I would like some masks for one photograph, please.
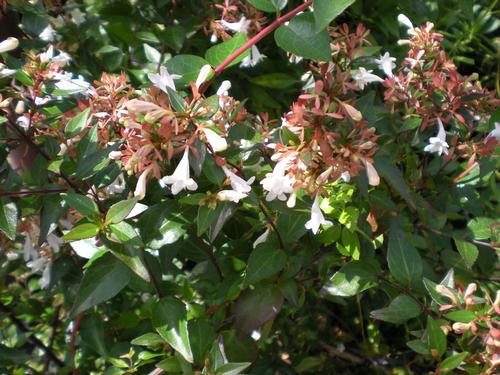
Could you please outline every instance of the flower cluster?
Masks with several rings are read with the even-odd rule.
[[[420,131],[424,131],[429,127],[437,127],[435,136],[430,137],[429,142],[424,151],[440,155],[446,155],[451,156],[453,150],[449,150],[450,144],[447,140],[446,129],[453,134],[471,134],[473,129],[477,126],[479,121],[488,121],[486,113],[490,113],[500,102],[494,97],[494,93],[489,92],[481,86],[476,76],[464,77],[460,75],[452,61],[447,58],[445,51],[441,49],[442,35],[432,30],[434,26],[430,21],[425,25],[414,28],[411,22],[405,15],[399,15],[399,21],[407,27],[409,39],[400,41],[400,44],[408,44],[410,48],[406,57],[397,73],[393,75],[388,75],[383,84],[386,88],[385,95],[385,102],[392,106],[392,111],[403,110],[408,118],[413,117],[421,119]],[[456,137],[451,144],[459,150],[462,157],[475,158],[477,154],[491,154],[497,142],[495,137],[474,141],[462,136],[463,143],[458,146]]]
[[[494,302],[487,294],[484,299],[473,294],[477,291],[477,284],[471,283],[464,290],[459,288],[456,289],[440,284],[436,286],[436,291],[450,301],[449,304],[441,305],[440,311],[451,311],[447,316],[456,321],[452,324],[451,328],[455,334],[460,335],[470,343],[474,343],[477,346],[475,355],[470,359],[471,361],[478,360],[482,363],[488,364],[488,369],[485,373],[490,374],[494,373],[496,368],[500,365],[500,323],[498,319],[500,312],[500,292],[497,292]],[[476,337],[482,340],[475,340]],[[481,342],[483,346],[481,349]]]

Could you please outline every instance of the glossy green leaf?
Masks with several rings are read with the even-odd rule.
[[[458,310],[456,311],[452,311],[445,314],[445,317],[450,320],[453,321],[457,322],[468,323],[475,319],[476,317],[475,313],[473,311],[465,310]]]
[[[390,230],[387,257],[388,264],[391,275],[399,282],[408,286],[415,285],[421,280],[423,267],[421,258],[416,248],[410,242],[406,234],[394,220]]]
[[[80,133],[86,128],[90,113],[91,109],[92,108],[88,108],[81,112],[74,117],[70,119],[66,125],[65,129],[65,133],[68,138],[72,138]]]
[[[3,198],[0,201],[0,229],[4,232],[6,236],[12,240],[14,240],[16,235],[16,231],[17,223],[18,212],[16,204],[7,200]]]
[[[282,270],[286,262],[286,255],[284,251],[270,247],[265,244],[256,247],[250,255],[248,262],[246,274],[246,284],[254,284],[277,273]]]
[[[198,364],[203,365],[207,354],[212,344],[216,338],[216,333],[214,329],[206,320],[200,319],[188,321],[189,336],[192,352],[193,354],[194,362]]]
[[[70,192],[66,194],[62,195],[65,200],[69,206],[75,209],[82,214],[86,216],[91,216],[99,212],[97,204],[92,199],[88,197],[83,195]]]
[[[380,268],[374,261],[366,260],[359,261],[352,261],[342,266],[340,270],[335,273],[323,287],[322,291],[330,295],[344,297],[353,296],[377,285],[377,276],[380,272]]]
[[[288,0],[248,0],[248,2],[256,8],[265,12],[274,13],[278,11],[283,9],[287,4]]]
[[[385,321],[391,323],[397,324],[401,324],[405,322],[410,319],[415,318],[420,315],[421,311],[420,305],[412,298],[408,296],[404,295],[399,295],[386,307],[381,309],[375,310],[370,313],[370,316],[375,319]]]
[[[427,339],[428,347],[431,352],[435,352],[439,357],[445,353],[447,345],[446,335],[445,335],[440,326],[439,321],[435,320],[429,315],[427,318]]]
[[[455,244],[467,268],[472,268],[479,254],[479,250],[478,250],[477,246],[469,242],[456,238],[454,238]]]
[[[466,359],[469,354],[468,352],[463,352],[461,353],[453,354],[442,361],[439,368],[443,372],[447,372],[452,370],[455,369],[460,366],[462,362]]]
[[[483,217],[478,217],[469,221],[467,225],[468,230],[472,232],[474,239],[480,240],[489,239],[492,235],[492,227],[495,223],[494,219]]]
[[[129,283],[131,274],[127,266],[112,255],[108,253],[95,260],[91,266],[86,271],[82,279],[72,308],[71,315],[74,316],[86,310],[91,307],[103,302],[113,297],[117,294]]]
[[[206,60],[201,57],[193,55],[176,55],[171,59],[167,61],[166,66],[169,72],[169,73],[181,75],[181,78],[175,80],[176,87],[186,86],[190,84],[195,82],[198,76],[200,71],[203,66],[209,64]]]
[[[131,343],[133,345],[152,347],[162,346],[164,342],[162,338],[157,334],[152,332],[148,332],[132,340]]]
[[[388,159],[381,156],[377,156],[373,158],[375,162],[375,167],[380,176],[387,180],[392,187],[396,190],[407,203],[411,208],[416,209],[416,204],[411,192],[406,183],[400,170]]]
[[[236,375],[240,374],[247,368],[252,364],[248,362],[243,362],[245,363],[227,363],[217,368],[216,374],[225,375]]]
[[[63,240],[68,241],[74,241],[94,237],[99,233],[100,229],[96,224],[90,223],[85,223],[83,224],[77,225],[74,227],[67,233],[62,237]]]
[[[118,223],[125,219],[129,214],[137,203],[140,198],[136,197],[127,200],[121,201],[111,206],[106,215],[106,219],[105,219],[107,223]]]
[[[293,18],[288,25],[283,25],[278,28],[275,33],[275,40],[279,47],[290,53],[309,59],[314,59],[324,61],[329,61],[331,57],[329,38],[328,32],[324,30],[318,33],[315,32],[315,24],[313,15],[309,13],[305,13]]]
[[[327,26],[338,16],[346,10],[349,6],[355,2],[355,0],[313,0],[314,9],[314,13],[315,27],[316,32],[323,30]]]
[[[185,360],[191,363],[193,362],[193,356],[190,344],[188,329],[186,306],[180,301],[173,297],[167,297],[160,300],[155,306],[152,317],[152,324],[160,335],[163,338],[177,351],[182,355]]]
[[[214,46],[208,49],[205,55],[205,59],[214,67],[216,67],[219,65],[227,58],[239,48],[245,44],[248,38],[242,33],[236,33],[232,38]],[[239,63],[249,54],[249,50],[247,50],[237,58],[230,64],[227,66],[229,67]]]

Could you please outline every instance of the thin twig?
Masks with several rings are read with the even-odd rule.
[[[276,234],[277,235],[281,250],[285,248],[284,242],[280,233],[279,232],[277,227],[273,220],[267,211],[267,209],[264,204],[260,201],[259,202],[259,207],[265,216],[268,222],[271,226]]]
[[[218,274],[220,280],[222,281],[224,277],[223,273],[212,250],[203,240],[203,239],[198,236],[196,232],[196,228],[194,226],[190,229],[195,237],[200,244],[202,249],[206,254],[208,258],[208,259],[213,265],[215,267]]]
[[[73,370],[72,373],[74,375],[78,375],[79,373],[78,369],[77,369],[75,360],[76,354],[76,340],[78,331],[83,315],[83,313],[78,315],[74,321],[71,333],[70,350],[72,361]]]
[[[200,87],[199,92],[201,94],[205,92],[215,78],[216,76],[220,75],[222,71],[243,53],[269,34],[282,24],[286,22],[292,18],[299,13],[303,11],[313,4],[313,0],[309,0],[282,16],[278,18],[245,43],[244,45],[239,48],[229,56],[220,64],[215,68],[214,75],[212,79],[205,83]]]
[[[18,196],[27,195],[41,195],[55,193],[61,192],[65,192],[68,190],[66,189],[34,189],[32,190],[10,191],[1,191],[0,189],[0,197]]]
[[[449,238],[453,238],[455,237],[451,234],[447,233],[434,228],[429,227],[422,224],[416,224],[417,227],[426,231],[430,232]],[[465,239],[467,238],[461,240],[481,246],[488,247],[495,250],[498,248],[498,245],[493,244],[486,242],[473,239]]]
[[[12,311],[6,306],[0,302],[0,310],[5,313],[8,317],[19,329],[25,333],[30,334],[29,339],[32,343],[34,345],[42,349],[51,360],[59,367],[64,367],[64,361],[58,358],[57,356],[50,347],[48,347],[40,341],[22,321],[16,317]]]

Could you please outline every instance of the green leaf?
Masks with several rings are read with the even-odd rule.
[[[495,223],[494,219],[483,217],[476,217],[468,222],[467,227],[472,233],[475,239],[480,240],[489,239],[492,235],[492,227]]]
[[[95,351],[104,357],[108,355],[107,345],[106,345],[104,333],[105,333],[104,328],[103,320],[96,314],[92,314],[90,315],[86,315],[81,324],[79,331],[83,342],[86,346]]]
[[[471,243],[460,239],[454,238],[455,244],[461,256],[462,257],[467,268],[472,268],[479,254],[479,250],[478,250],[477,246]]]
[[[214,329],[206,320],[200,319],[195,320],[190,320],[188,323],[189,335],[191,347],[193,354],[194,362],[197,364],[203,365],[208,351],[209,351],[212,344],[216,338],[216,334]]]
[[[105,70],[109,72],[109,71],[113,71],[117,70],[122,66],[122,62],[124,55],[122,49],[116,46],[106,45],[101,48],[95,53],[96,56],[104,66]]]
[[[216,208],[212,209],[207,205],[199,207],[198,212],[196,223],[197,225],[197,236],[202,235],[218,217],[222,210],[222,205],[218,204]]]
[[[235,326],[241,333],[249,333],[271,320],[278,314],[282,306],[284,297],[278,287],[274,285],[261,283],[252,290],[248,290],[242,293],[236,304],[235,311]]]
[[[14,240],[16,235],[17,220],[18,212],[16,204],[7,200],[3,198],[0,201],[0,230],[2,230],[9,239]]]
[[[153,311],[152,318],[152,323],[157,331],[170,345],[184,357],[184,359],[191,363],[193,362],[193,356],[190,344],[187,322],[187,314],[185,305],[180,301],[173,297],[167,297],[160,300],[156,305]]]
[[[77,154],[78,160],[84,159],[97,151],[98,145],[98,125],[94,125],[88,132],[80,141],[77,146]]]
[[[313,0],[314,9],[315,31],[318,32],[322,30],[327,26],[348,7],[356,1],[354,0]]]
[[[106,167],[110,162],[109,154],[115,147],[107,147],[109,148],[99,150],[80,160],[79,161],[75,174],[77,178],[84,180],[91,177]]]
[[[343,265],[341,269],[335,273],[323,287],[322,291],[330,295],[345,297],[353,296],[377,285],[377,276],[380,272],[380,268],[373,260],[363,260],[361,261],[353,261]]]
[[[251,363],[249,362],[244,362],[242,363],[227,363],[218,368],[217,369],[216,374],[219,375],[237,375],[239,374],[251,365]]]
[[[270,73],[261,75],[254,77],[250,77],[249,81],[260,86],[261,86],[273,89],[284,89],[296,85],[298,81],[293,77],[289,74],[277,72],[278,73]]]
[[[458,353],[450,356],[443,360],[440,365],[440,370],[444,371],[442,372],[447,372],[456,368],[460,366],[460,365],[465,359],[469,354],[468,352],[461,352],[463,353]]]
[[[416,204],[414,199],[406,183],[400,170],[389,160],[381,156],[374,157],[375,167],[377,171],[383,178],[387,180],[392,187],[396,190],[412,209],[416,209]]]
[[[170,357],[161,361],[156,364],[156,367],[162,369],[162,370],[174,373],[178,373],[182,372],[182,370],[181,366],[177,357]]]
[[[86,271],[80,284],[71,313],[74,316],[92,307],[113,297],[121,291],[130,281],[131,274],[127,266],[112,255],[108,253],[94,261],[90,267]]]
[[[461,310],[457,311],[453,311],[445,314],[446,318],[453,321],[457,322],[468,323],[475,319],[476,317],[475,313],[473,311],[465,310]]]
[[[264,244],[254,249],[250,255],[248,262],[246,274],[246,284],[254,284],[281,271],[286,263],[286,255],[283,250],[275,249]]]
[[[289,210],[280,214],[277,221],[277,226],[279,233],[287,234],[282,237],[283,241],[287,244],[294,244],[299,239],[307,233],[307,229],[305,228],[305,224],[309,219],[309,213],[305,213],[297,210],[293,211]]]
[[[410,286],[417,284],[421,279],[423,267],[421,258],[417,250],[410,242],[406,235],[397,223],[395,220],[391,225],[389,239],[387,258],[389,269],[391,274],[396,280],[405,285]]]
[[[67,233],[61,238],[67,242],[74,241],[94,237],[99,233],[100,229],[96,224],[90,223],[84,223],[74,227]]]
[[[178,112],[182,112],[186,110],[186,103],[183,97],[176,91],[169,87],[167,87],[167,92],[171,103],[174,110]]]
[[[275,40],[279,47],[286,51],[305,58],[324,61],[329,61],[331,58],[331,52],[328,32],[324,30],[317,34],[314,28],[315,24],[313,15],[308,13],[304,13],[292,19],[288,25],[283,25],[278,28],[275,33]]]
[[[144,346],[151,347],[162,346],[164,342],[162,338],[157,334],[152,332],[148,332],[132,340],[131,343],[133,345]]]
[[[86,216],[91,216],[98,213],[98,207],[96,203],[92,199],[88,197],[83,195],[69,192],[71,193],[63,194],[61,195],[65,200],[67,204],[71,207],[75,209],[82,214]]]
[[[415,339],[417,340],[411,340],[406,343],[408,347],[417,353],[424,355],[429,355],[430,353],[425,342],[419,339]]]
[[[205,55],[205,59],[213,66],[217,66],[220,64],[228,57],[247,42],[247,37],[242,33],[236,33],[232,38],[214,46],[208,49]],[[229,67],[239,63],[249,54],[248,48],[247,50],[227,66]]]
[[[147,60],[151,63],[156,64],[160,63],[160,61],[162,57],[161,53],[155,48],[145,43],[143,45],[145,55]]]
[[[65,130],[65,134],[69,139],[77,135],[85,129],[87,124],[88,119],[90,114],[91,108],[88,108],[81,112],[74,117],[66,124]]]
[[[405,322],[410,319],[415,318],[420,315],[421,311],[420,305],[412,298],[408,296],[404,295],[399,295],[388,306],[384,308],[372,311],[370,315],[372,318],[396,324],[401,324]]]
[[[427,316],[427,341],[428,347],[431,352],[435,352],[439,357],[445,353],[447,344],[446,336],[440,327],[439,321],[435,320],[430,316]]]
[[[111,206],[106,215],[105,221],[108,223],[118,223],[124,220],[131,211],[138,201],[140,199],[137,197],[127,200],[121,201]]]
[[[65,203],[61,198],[59,194],[49,194],[43,198],[43,205],[40,218],[41,222],[40,227],[40,234],[38,244],[40,246],[45,242],[47,235],[57,228],[58,222],[61,217],[66,211],[68,207]]]
[[[183,76],[175,81],[176,86],[188,86],[191,82],[195,82],[202,67],[208,64],[206,60],[201,57],[194,55],[178,55],[167,61],[166,66],[169,72],[169,73]]]
[[[248,0],[248,2],[256,8],[265,12],[274,13],[283,9],[287,4],[288,0]]]

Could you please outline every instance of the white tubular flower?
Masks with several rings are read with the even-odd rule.
[[[440,156],[444,153],[446,155],[448,154],[448,150],[449,146],[446,141],[446,135],[441,119],[437,117],[438,129],[438,133],[436,137],[429,137],[429,143],[424,149],[425,152],[435,153]]]
[[[231,87],[231,82],[227,80],[226,80],[222,82],[216,93],[216,94],[219,98],[219,107],[222,108],[224,107],[224,102],[222,98],[223,97],[227,97],[228,95],[228,91]]]
[[[247,34],[251,21],[246,19],[247,18],[243,17],[237,22],[228,22],[224,20],[219,21],[220,23],[225,29],[230,30],[237,33],[237,32],[241,32],[245,34]]]
[[[343,182],[348,183],[350,182],[351,178],[351,176],[349,172],[347,171],[345,171],[341,174],[340,178]]]
[[[4,64],[0,63],[0,78],[6,77],[12,75],[16,73],[16,70],[14,69],[8,69]],[[0,106],[1,108],[1,104]]]
[[[190,148],[186,147],[184,154],[182,158],[174,172],[171,176],[166,176],[161,179],[161,182],[165,185],[172,185],[171,190],[174,195],[178,194],[181,190],[186,189],[193,191],[197,189],[198,185],[190,176],[189,163],[189,149]]]
[[[17,48],[19,44],[19,42],[17,38],[11,37],[9,37],[1,42],[0,43],[0,53],[4,53],[12,50]]]
[[[25,240],[23,248],[23,253],[25,262],[27,262],[38,257],[38,252],[36,252],[33,246],[32,241],[32,240],[29,234],[26,234]]]
[[[365,166],[369,185],[374,186],[378,186],[380,183],[380,178],[377,171],[376,170],[372,163],[365,160],[366,159],[361,159],[363,162]]]
[[[198,76],[195,83],[196,87],[199,88],[208,78],[212,73],[213,71],[211,65],[207,64],[201,68]]]
[[[52,266],[51,263],[47,263],[43,271],[42,276],[39,280],[39,284],[42,289],[46,289],[49,287],[51,279],[51,270]]]
[[[496,127],[487,135],[486,140],[490,138],[494,138],[497,140],[495,141],[500,141],[500,124],[499,122],[495,122],[494,126]]]
[[[252,45],[249,55],[244,58],[240,64],[240,67],[253,67],[266,58],[267,57],[259,52],[258,48],[254,45]]]
[[[50,24],[39,34],[39,38],[44,41],[49,42],[53,41],[55,39],[56,33],[52,26]]]
[[[234,190],[223,190],[219,192],[218,192],[216,196],[217,200],[222,201],[231,201],[235,203],[237,203],[242,199],[248,196],[248,194],[239,192]]]
[[[42,106],[47,103],[51,100],[50,96],[46,96],[44,97],[36,97],[34,101],[34,104],[37,106]]]
[[[136,99],[133,99],[129,101],[126,104],[127,109],[133,112],[143,113],[148,112],[159,110],[162,108],[156,104],[149,102]]]
[[[222,168],[226,176],[229,178],[232,189],[240,193],[244,193],[245,194],[250,192],[251,190],[251,185],[254,181],[255,180],[255,176],[254,176],[250,178],[246,181],[232,172],[227,168],[224,165]]]
[[[268,191],[268,194],[266,196],[266,201],[271,201],[277,198],[282,201],[288,200],[285,194],[293,193],[294,190],[292,186],[294,182],[292,178],[286,175],[286,164],[289,160],[282,160],[276,164],[274,168],[272,173],[267,173],[265,178],[260,182],[263,186],[263,189]]]
[[[383,71],[386,76],[391,77],[393,76],[392,70],[396,67],[395,60],[396,62],[396,58],[390,56],[389,52],[387,52],[383,55],[382,56],[381,54],[379,59],[375,59],[375,61],[378,65],[378,68]]]
[[[67,53],[63,51],[59,51],[59,55],[56,56],[52,58],[52,62],[62,67],[68,64],[71,60],[71,56]]]
[[[228,91],[231,87],[231,82],[227,80],[226,80],[222,82],[216,93],[219,96],[228,96]]]
[[[414,27],[411,21],[410,20],[407,16],[403,14],[399,14],[397,18],[398,22],[403,25],[407,27],[410,30],[412,30]]]
[[[305,228],[311,230],[315,234],[317,233],[321,225],[333,225],[332,222],[325,219],[319,206],[319,197],[318,193],[315,197],[311,210],[311,216],[310,220],[305,223]]]
[[[85,22],[86,19],[85,18],[84,13],[83,13],[77,8],[70,11],[71,19],[73,22],[74,23],[78,26]]]
[[[46,240],[50,248],[55,252],[59,252],[61,245],[65,244],[64,243],[64,241],[59,237],[53,233],[49,233],[51,234],[47,235],[47,239]]]
[[[356,82],[357,86],[362,90],[364,89],[367,84],[375,82],[383,82],[384,80],[378,76],[374,74],[372,74],[372,70],[368,70],[364,69],[366,68],[360,67],[352,77]]]
[[[52,60],[54,53],[54,49],[52,45],[50,45],[47,50],[47,51],[44,52],[39,54],[39,58],[41,63],[47,63]]]
[[[214,131],[210,129],[206,128],[202,129],[207,139],[207,141],[215,152],[219,152],[223,151],[227,149],[227,143],[226,139],[221,136]]]
[[[135,191],[134,192],[134,196],[139,198],[139,200],[141,200],[145,197],[146,191],[147,182],[147,178],[151,169],[150,168],[146,168],[141,174],[138,179]]]
[[[253,248],[256,248],[258,245],[263,243],[267,241],[268,238],[270,233],[270,229],[269,228],[255,240],[253,244]]]
[[[167,87],[175,91],[176,91],[174,80],[182,77],[176,74],[170,74],[167,69],[163,65],[160,68],[159,74],[149,74],[147,75],[149,79],[153,84],[155,86],[167,94]]]
[[[56,81],[55,83],[55,87],[60,90],[68,91],[77,92],[87,91],[90,86],[90,83],[86,82],[80,74],[77,78],[73,78],[73,74],[68,72],[64,74],[60,73],[55,73],[53,77]]]

